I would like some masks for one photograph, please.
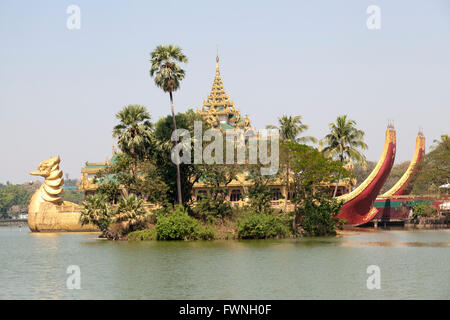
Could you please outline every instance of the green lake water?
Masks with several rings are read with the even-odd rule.
[[[343,236],[328,238],[244,241],[140,242],[113,242],[96,239],[97,235],[90,233],[31,233],[27,227],[1,226],[0,231],[0,299],[450,299],[450,230],[370,230],[345,232]],[[377,265],[380,269],[381,289],[368,290],[366,283],[368,276],[367,267],[371,265]],[[81,289],[67,289],[66,281],[69,276],[66,272],[70,264],[80,267]]]

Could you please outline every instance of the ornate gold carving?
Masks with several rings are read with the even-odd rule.
[[[39,196],[45,201],[53,203],[60,203],[62,199],[61,200],[61,195],[63,191],[64,179],[62,178],[63,172],[59,169],[60,157],[58,156],[54,158],[50,158],[46,160],[42,161],[38,167],[38,170],[30,172],[31,175],[38,175],[44,177],[45,181],[39,190],[40,190]]]
[[[221,129],[220,124],[225,123],[235,128],[240,128],[246,130],[251,129],[251,122],[247,115],[246,117],[241,116],[240,110],[236,110],[234,103],[226,92],[223,83],[220,73],[219,64],[219,58],[217,55],[216,60],[216,72],[210,92],[207,98],[203,103],[203,106],[201,110],[197,109],[197,113],[201,114],[203,117],[212,127]]]
[[[77,204],[65,201],[62,201],[61,195],[62,195],[64,183],[63,174],[59,167],[60,161],[60,156],[41,161],[38,170],[30,172],[30,174],[44,177],[45,181],[34,193],[30,201],[28,209],[28,224],[31,231],[97,231],[98,229],[92,225],[81,226],[79,220],[81,208]]]

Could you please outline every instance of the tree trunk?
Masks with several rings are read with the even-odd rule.
[[[333,197],[336,197],[338,186],[338,184],[340,180],[340,173],[338,176],[338,179],[336,183],[333,195]],[[343,159],[344,161],[343,155],[340,155],[340,160],[342,166],[343,164]]]
[[[100,223],[101,224],[98,224],[99,229],[101,230],[104,235],[109,240],[118,240],[118,236],[112,233]]]
[[[340,175],[339,173],[338,180],[336,182],[335,188],[333,193],[333,197],[336,197],[338,186],[338,184],[340,179]]]
[[[289,195],[289,159],[287,159],[286,178],[286,192],[283,211],[285,214],[287,211],[287,203]]]
[[[180,168],[179,164],[176,164],[177,176],[177,192],[178,204],[182,204],[181,182],[180,169]],[[171,111],[172,115],[174,130],[177,130],[174,109],[173,96],[171,91],[169,91],[171,107]]]

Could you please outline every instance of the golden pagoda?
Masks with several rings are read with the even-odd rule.
[[[254,131],[251,126],[251,123],[247,115],[244,118],[240,113],[240,109],[237,110],[234,105],[234,101],[230,99],[229,95],[226,93],[220,73],[219,66],[219,58],[217,55],[216,60],[216,71],[211,90],[206,100],[203,101],[202,109],[197,109],[197,113],[201,114],[204,119],[214,128],[217,128],[223,131],[238,129],[242,129],[246,132],[250,130]]]

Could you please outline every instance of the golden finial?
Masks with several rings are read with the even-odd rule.
[[[216,60],[216,74],[217,74],[221,73],[219,71],[219,57],[217,53]]]

